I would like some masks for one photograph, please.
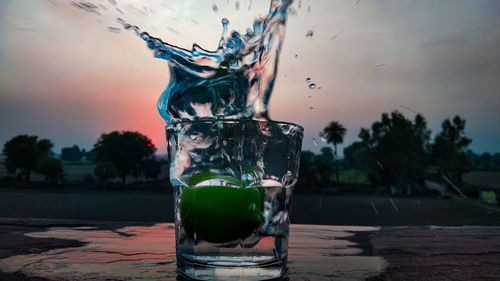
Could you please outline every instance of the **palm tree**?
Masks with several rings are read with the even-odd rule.
[[[341,144],[342,143],[347,130],[346,129],[340,122],[336,121],[331,121],[330,124],[323,129],[323,135],[328,143],[332,143],[334,147],[335,164],[336,168],[336,177],[337,185],[339,182],[338,164],[337,159],[338,159],[337,154],[337,144]]]

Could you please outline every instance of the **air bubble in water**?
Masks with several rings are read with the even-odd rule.
[[[314,33],[313,30],[309,30],[306,34],[306,37],[311,38],[312,37]]]
[[[218,8],[216,4],[214,4],[213,3],[212,8],[214,12],[218,12],[219,9]]]
[[[308,108],[312,111],[314,111],[314,108],[311,106]]]
[[[312,89],[316,89],[316,84],[312,83],[310,85],[309,83],[309,88]]]
[[[309,83],[311,82],[311,78],[307,77],[309,78],[306,78],[306,82]]]

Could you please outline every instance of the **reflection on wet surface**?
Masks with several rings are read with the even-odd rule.
[[[35,238],[52,238],[80,240],[88,244],[81,247],[51,250],[40,254],[19,255],[0,260],[0,270],[6,272],[22,271],[25,275],[42,277],[59,280],[88,280],[92,279],[125,280],[176,280],[174,224],[157,224],[153,226],[130,226],[113,231],[109,230],[100,230],[92,227],[52,228],[45,232],[26,233],[27,236]],[[290,237],[289,262],[287,277],[291,280],[361,280],[379,273],[386,265],[381,257],[361,256],[362,250],[356,247],[355,243],[346,240],[353,232],[376,231],[378,228],[368,227],[301,225],[292,225]]]

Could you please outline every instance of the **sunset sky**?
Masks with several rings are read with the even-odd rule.
[[[444,119],[458,114],[467,120],[466,134],[473,139],[470,148],[477,152],[500,152],[500,0],[471,0],[376,0],[370,1],[294,0],[294,14],[290,15],[277,78],[270,104],[270,114],[273,119],[298,123],[305,127],[304,149],[318,151],[323,144],[317,133],[332,120],[339,120],[348,130],[343,147],[357,140],[360,128],[370,126],[384,112],[398,110],[412,119],[418,111],[425,116],[434,135],[440,131],[440,124]],[[86,12],[71,5],[71,1],[47,0],[1,0],[0,5],[0,144],[19,134],[33,134],[53,140],[57,154],[64,147],[76,144],[90,150],[101,133],[116,130],[138,131],[150,137],[158,148],[158,154],[165,153],[164,121],[157,112],[156,101],[168,83],[169,73],[166,61],[155,59],[142,40],[131,32],[114,30],[121,26],[115,22],[117,15],[170,43],[189,48],[194,41],[208,49],[216,48],[221,32],[221,18],[229,18],[230,28],[245,32],[255,18],[266,14],[269,2],[265,0],[241,0],[237,9],[235,0],[205,1],[116,0],[121,15],[109,1],[93,1],[105,6],[100,15]],[[309,77],[319,88],[311,90],[305,80]],[[312,37],[305,37],[309,30],[314,32]]]

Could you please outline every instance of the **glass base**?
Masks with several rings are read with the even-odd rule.
[[[273,280],[278,279],[283,276],[286,271],[286,259],[278,261],[275,260],[269,263],[256,262],[249,260],[239,260],[232,258],[228,260],[221,261],[221,257],[212,257],[204,256],[195,257],[189,256],[189,258],[181,255],[177,255],[177,272],[186,278],[197,280],[239,280],[246,281],[269,280]]]

